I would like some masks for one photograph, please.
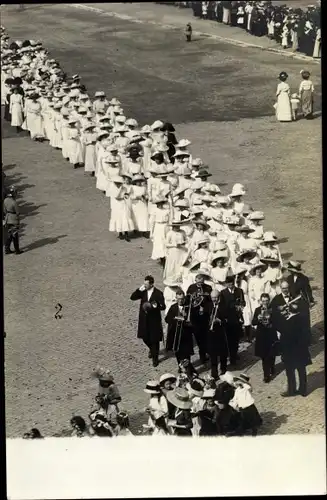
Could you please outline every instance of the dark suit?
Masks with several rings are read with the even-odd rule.
[[[6,252],[9,252],[12,241],[16,252],[20,252],[19,243],[19,226],[20,222],[18,205],[15,199],[8,195],[3,202],[3,207],[4,223],[6,232],[5,245]]]
[[[307,387],[306,365],[311,364],[311,359],[309,351],[309,345],[308,336],[306,332],[306,326],[303,322],[303,313],[301,313],[303,306],[303,301],[299,301],[296,305],[298,306],[297,312],[300,313],[287,320],[281,313],[279,307],[286,304],[283,294],[278,294],[273,299],[270,306],[272,310],[272,322],[274,327],[280,334],[280,346],[282,361],[284,362],[288,384],[288,390],[289,394],[296,394],[296,389],[295,370],[297,370],[299,375],[299,392],[306,395]],[[295,297],[290,294],[290,300]]]
[[[166,316],[165,320],[168,325],[166,344],[166,349],[170,351],[174,350],[176,358],[178,363],[185,359],[189,359],[193,353],[193,343],[192,326],[187,324],[185,320],[182,325],[175,318],[180,315],[179,308],[178,304],[176,303],[170,307]],[[180,340],[176,337],[176,333],[180,336]],[[187,307],[185,307],[186,316],[187,314]]]
[[[160,342],[163,338],[163,332],[161,316],[161,311],[166,309],[163,293],[158,289],[154,287],[150,300],[151,303],[155,303],[158,307],[152,307],[149,311],[145,312],[143,308],[144,303],[148,302],[148,290],[141,291],[138,289],[133,292],[130,298],[132,301],[140,300],[139,316],[138,323],[138,330],[137,337],[142,339],[145,344],[149,347],[153,360],[158,360]]]
[[[245,307],[245,302],[243,290],[235,286],[232,293],[229,288],[222,290],[220,295],[221,299],[222,309],[224,312],[227,338],[229,350],[230,360],[230,364],[236,364],[239,342],[242,335],[242,325],[243,321],[241,312],[237,310],[237,306]]]
[[[201,362],[205,362],[206,358],[207,348],[207,338],[209,325],[210,313],[211,296],[212,288],[210,285],[204,284],[200,286],[202,286],[203,294],[203,300],[199,307],[192,307],[191,312],[190,319],[191,317],[192,330],[197,344],[199,349],[199,354]],[[195,293],[198,289],[198,287],[195,283],[189,286],[187,291],[187,295]]]
[[[214,305],[212,302],[210,309],[210,323],[212,323],[212,327],[210,330],[211,324],[209,326],[207,341],[207,351],[210,357],[211,365],[211,373],[212,377],[217,378],[218,376],[218,361],[220,358],[220,364],[221,372],[225,373],[227,369],[227,360],[229,353],[226,331],[225,332],[224,317],[225,317],[221,302],[220,300],[218,306],[216,309],[216,315],[214,309]],[[213,321],[213,316],[215,314],[216,321]]]
[[[311,343],[311,332],[310,309],[310,303],[314,302],[312,291],[308,277],[301,273],[292,273],[287,279],[290,288],[290,292],[294,297],[299,295],[301,292],[305,298],[303,305],[303,320],[306,326],[309,340]]]

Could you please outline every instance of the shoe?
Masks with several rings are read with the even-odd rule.
[[[272,368],[270,374],[271,372],[271,376],[275,375],[275,367]]]
[[[152,359],[152,355],[151,351],[149,351],[148,356],[149,359]]]
[[[158,359],[153,359],[153,364],[152,362],[153,366],[153,367],[157,367],[159,364],[159,363]]]
[[[307,395],[307,391],[303,391],[297,390],[296,393],[296,395],[301,395],[302,397],[306,397]]]
[[[125,238],[124,238],[126,242],[130,242],[131,241],[129,237],[130,236],[125,236]]]
[[[75,169],[79,168],[79,164],[77,163],[78,164],[74,164],[74,169]]]
[[[23,250],[19,250],[14,252],[16,253],[14,254],[21,254],[25,252]]]
[[[269,383],[271,381],[270,377],[266,377],[263,379],[264,383]]]
[[[125,239],[124,238],[122,234],[120,233],[119,232],[118,238],[121,240]]]
[[[296,395],[295,393],[290,393],[287,391],[283,392],[280,394],[282,397],[292,397]]]
[[[10,249],[5,249],[5,254],[10,254],[15,253]]]

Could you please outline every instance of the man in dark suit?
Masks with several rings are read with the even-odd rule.
[[[154,287],[154,278],[151,276],[146,276],[143,285],[132,293],[130,299],[134,301],[139,300],[141,301],[139,310],[138,331],[137,337],[142,339],[149,349],[149,358],[152,358],[153,366],[156,367],[159,363],[159,345],[163,338],[163,332],[161,316],[161,311],[164,311],[166,307],[163,293],[158,289]]]
[[[18,254],[24,253],[19,246],[19,233],[20,221],[18,205],[17,206],[16,197],[17,193],[15,187],[11,186],[6,194],[3,204],[3,225],[6,230],[5,247],[5,253],[9,254],[13,253],[10,247],[13,242],[15,253]]]
[[[220,298],[220,292],[217,290],[213,290],[211,294],[212,303],[210,307],[210,318],[207,345],[207,350],[210,358],[211,368],[211,376],[216,380],[219,378],[218,373],[218,364],[220,360],[221,375],[225,373],[227,369],[227,361],[229,353],[226,331],[225,330],[224,320],[225,316]]]
[[[290,315],[285,312],[285,306],[291,302],[295,297],[291,295],[289,284],[284,279],[281,283],[281,294],[276,295],[271,302],[272,316],[272,323],[274,327],[280,335],[280,346],[282,361],[284,362],[287,379],[288,389],[280,395],[284,397],[289,397],[298,394],[305,396],[307,395],[307,381],[306,366],[312,363],[309,351],[309,347],[308,336],[306,330],[306,326],[303,322],[303,316],[301,312],[303,309],[303,300],[301,299],[289,305],[288,308]],[[296,390],[296,384],[295,371],[297,371],[299,376],[299,391]]]
[[[236,365],[239,342],[242,336],[242,331],[243,319],[242,308],[245,307],[245,302],[243,290],[240,288],[235,286],[235,276],[229,275],[226,279],[226,283],[227,287],[221,291],[221,306],[225,316],[225,326],[228,344],[230,360],[230,365]]]
[[[301,263],[294,261],[290,261],[287,265],[287,269],[290,273],[287,279],[289,286],[291,295],[295,297],[302,293],[303,297],[303,320],[305,323],[309,338],[309,346],[312,339],[311,332],[310,310],[315,304],[314,299],[312,293],[312,291],[308,277],[302,273]]]
[[[207,338],[209,325],[211,298],[212,287],[204,283],[205,279],[208,276],[199,273],[195,278],[195,283],[189,286],[186,294],[192,297],[190,317],[194,336],[199,349],[200,363],[205,364],[207,360]],[[198,301],[200,305],[196,305]]]
[[[176,291],[176,298],[177,302],[170,307],[165,318],[165,320],[168,326],[166,344],[166,351],[174,351],[178,364],[185,359],[190,360],[191,355],[193,355],[193,343],[192,326],[187,321],[189,306],[189,300],[186,300],[183,290],[180,289]]]

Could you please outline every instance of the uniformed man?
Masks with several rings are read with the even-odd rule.
[[[15,189],[12,185],[6,194],[3,204],[3,208],[4,216],[3,224],[6,230],[5,247],[5,253],[8,254],[13,253],[10,248],[12,241],[14,246],[15,252],[16,254],[20,254],[24,252],[19,248],[19,227],[20,223],[19,218],[19,212],[18,205],[15,198],[17,194]]]

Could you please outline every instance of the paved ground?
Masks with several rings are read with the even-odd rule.
[[[227,193],[234,182],[240,181],[248,187],[248,201],[266,212],[267,226],[283,238],[282,251],[285,258],[292,256],[303,261],[307,274],[312,277],[317,304],[313,314],[317,343],[312,350],[314,360],[309,377],[310,396],[286,401],[278,395],[284,387],[285,376],[281,372],[267,388],[261,381],[261,368],[250,352],[244,354],[244,366],[253,365],[250,372],[254,385],[257,404],[265,420],[264,433],[293,433],[322,432],[324,427],[324,406],[322,237],[320,79],[319,66],[312,65],[312,73],[317,91],[315,120],[288,124],[276,124],[272,109],[278,74],[283,68],[289,72],[291,86],[296,90],[303,62],[255,49],[237,47],[209,38],[202,38],[187,46],[177,30],[161,29],[57,4],[30,7],[23,14],[7,6],[1,21],[13,38],[41,39],[69,73],[80,73],[91,94],[100,88],[121,100],[127,115],[135,117],[143,124],[158,118],[171,121],[176,125],[178,136],[192,139],[192,150],[209,164],[216,180]],[[23,216],[22,246],[27,250],[23,255],[5,257],[6,371],[7,436],[17,436],[36,424],[47,436],[61,432],[74,412],[87,416],[96,386],[90,375],[97,363],[111,367],[124,398],[124,407],[131,413],[134,427],[139,425],[146,398],[142,388],[148,379],[175,369],[174,359],[165,360],[156,370],[148,361],[145,349],[136,339],[137,305],[129,302],[129,295],[147,273],[152,273],[161,285],[161,272],[150,259],[151,243],[134,239],[129,245],[108,234],[108,201],[95,189],[94,181],[80,170],[75,171],[50,146],[32,143],[26,136],[19,136],[5,124],[3,130],[3,162],[10,181],[18,185]],[[59,301],[63,306],[63,319],[54,320],[55,304]],[[138,13],[148,12],[150,7],[138,5]]]

